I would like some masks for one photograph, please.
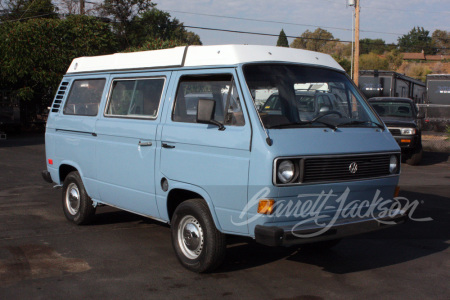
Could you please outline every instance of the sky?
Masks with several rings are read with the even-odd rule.
[[[262,33],[275,34],[275,37],[223,32],[186,28],[200,35],[203,45],[226,44],[245,44],[276,45],[278,35],[283,28],[287,36],[298,36],[307,30],[313,31],[319,27],[330,31],[334,37],[344,41],[352,41],[352,23],[354,8],[346,6],[349,0],[223,0],[154,0],[158,9],[168,12],[187,26],[202,27]],[[413,27],[418,26],[430,31],[430,36],[435,29],[450,31],[450,0],[380,0],[376,1],[360,0],[361,12],[360,31],[360,38],[380,38],[389,43],[397,43],[397,39],[404,34],[408,33]],[[288,38],[290,44],[294,38]]]

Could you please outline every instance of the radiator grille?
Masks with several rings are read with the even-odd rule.
[[[380,154],[330,155],[331,156],[293,157],[279,158],[275,160],[274,169],[274,183],[277,185],[288,185],[310,183],[332,182],[343,181],[349,181],[366,179],[383,177],[392,175],[389,169],[391,155],[396,155],[398,162],[400,158],[400,153],[382,153]],[[286,183],[282,183],[277,176],[276,170],[278,170],[278,166],[286,159],[291,161],[295,164],[296,174],[292,182]],[[400,171],[398,167],[397,173]]]
[[[394,135],[401,135],[401,133],[400,129],[392,128],[388,128],[391,134]]]
[[[306,158],[304,164],[304,169],[303,182],[335,181],[339,180],[350,180],[385,176],[390,175],[389,168],[390,155],[381,154],[383,155],[357,156],[334,157],[328,158]],[[353,174],[350,169],[350,165],[356,162],[356,170]]]

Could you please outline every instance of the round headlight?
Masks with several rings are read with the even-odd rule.
[[[284,160],[279,164],[277,172],[278,179],[283,183],[288,183],[294,179],[295,173],[295,167],[292,161],[290,160]]]
[[[399,165],[397,156],[396,155],[392,155],[390,158],[389,170],[391,174],[397,173]]]

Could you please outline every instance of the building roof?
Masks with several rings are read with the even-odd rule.
[[[422,52],[418,53],[402,53],[403,55],[403,59],[406,60],[425,60],[426,58],[424,53]]]
[[[261,62],[291,62],[303,64],[323,66],[343,71],[343,68],[329,55],[305,50],[290,48],[270,46],[242,45],[219,45],[215,46],[186,46],[160,50],[146,51],[126,53],[118,53],[109,55],[75,58],[66,73],[78,73],[121,70],[127,70],[157,68],[184,67],[203,66],[217,66],[234,65],[242,63]]]
[[[437,61],[445,60],[446,59],[450,59],[450,55],[426,55],[426,60]]]

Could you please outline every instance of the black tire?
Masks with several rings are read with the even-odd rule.
[[[405,162],[410,165],[417,165],[421,162],[423,155],[423,149],[421,145],[420,147],[410,154],[410,155],[406,160]]]
[[[319,252],[325,251],[330,249],[340,243],[341,239],[332,239],[334,240],[329,240],[323,241],[307,244],[300,245],[300,249],[303,250],[310,252],[310,251]]]
[[[218,231],[215,225],[208,207],[203,199],[191,199],[181,203],[176,209],[173,215],[171,227],[172,240],[172,244],[177,257],[181,264],[186,268],[191,271],[199,273],[209,272],[217,268],[222,263],[225,256],[226,246],[226,242],[225,235]]]
[[[83,225],[88,224],[92,221],[95,214],[95,208],[91,199],[88,195],[85,189],[84,185],[78,172],[74,171],[67,175],[64,181],[62,192],[62,200],[63,210],[65,215],[68,220],[78,225]]]

